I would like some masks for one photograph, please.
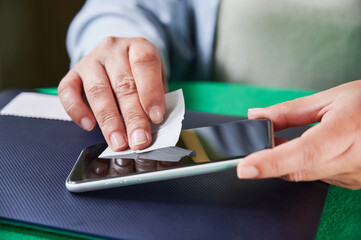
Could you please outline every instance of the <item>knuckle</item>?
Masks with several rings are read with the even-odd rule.
[[[160,64],[161,62],[160,58],[156,50],[152,49],[146,49],[148,50],[139,51],[133,59],[131,59],[131,65],[135,66],[138,65],[153,65]]]
[[[65,95],[69,93],[74,87],[74,78],[75,80],[77,76],[78,78],[78,74],[74,70],[70,70],[63,78],[60,82],[58,88],[58,95]]]
[[[129,113],[125,114],[125,120],[127,124],[127,127],[132,128],[134,126],[138,126],[138,125],[147,121],[147,119],[142,113],[136,112],[127,112]]]
[[[89,53],[82,57],[79,62],[76,63],[74,67],[78,68],[82,68],[84,65],[88,65],[90,63],[88,62],[93,62],[94,60],[93,54],[94,55],[91,51],[91,53]]]
[[[115,114],[113,113],[111,109],[107,108],[104,108],[100,110],[100,111],[97,115],[97,117],[98,123],[101,128],[108,127],[115,125],[117,118]]]
[[[76,101],[68,100],[63,102],[63,106],[66,112],[70,114],[70,115],[78,111],[79,111],[79,103]]]
[[[72,93],[75,91],[70,83],[67,83],[61,82],[58,87],[58,95],[60,99],[60,100],[64,107],[67,112],[71,108],[66,106],[73,105],[74,99],[73,101]]]
[[[99,46],[102,47],[106,48],[111,47],[112,47],[118,42],[119,38],[117,37],[112,36],[108,36],[104,38],[103,38],[100,43]]]
[[[118,98],[125,95],[131,95],[137,93],[137,89],[135,81],[133,77],[126,74],[120,74],[122,75],[118,75],[115,79],[114,88],[114,90]]]
[[[93,66],[96,61],[96,57],[94,57],[94,53],[92,52],[91,52],[82,57],[73,67],[73,69],[79,73],[82,73],[87,71],[87,68],[88,70],[90,66]]]
[[[134,123],[138,123],[145,120],[145,117],[140,113],[133,112],[129,114],[128,112],[127,117],[127,121]]]
[[[69,82],[64,81],[64,78],[59,84],[58,89],[58,93],[59,97],[66,97],[71,90],[71,84],[70,86]]]
[[[91,98],[99,98],[100,95],[107,90],[108,86],[107,84],[103,83],[98,83],[91,86],[87,89],[87,93],[90,99]],[[106,80],[101,80],[101,82],[106,82]]]

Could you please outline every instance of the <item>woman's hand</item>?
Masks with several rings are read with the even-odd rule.
[[[238,164],[237,171],[239,178],[263,178],[280,177],[290,181],[304,181],[321,180],[327,183],[350,189],[361,189],[361,80],[342,85],[310,96],[279,104],[262,109],[250,109],[248,113],[249,118],[267,118],[272,120],[276,131],[289,127],[321,122],[308,130],[300,137],[280,145],[274,148],[257,152],[248,156]]]
[[[60,82],[58,90],[60,99],[64,108],[73,121],[84,129],[90,131],[98,123],[108,144],[114,151],[123,150],[129,146],[135,150],[147,147],[152,141],[151,137],[150,122],[159,123],[163,121],[166,109],[162,78],[162,63],[156,48],[148,41],[142,38],[126,38],[106,37],[97,47],[74,66]]]

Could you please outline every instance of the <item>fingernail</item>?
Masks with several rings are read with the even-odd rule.
[[[134,130],[131,137],[132,143],[132,145],[140,145],[145,143],[149,140],[148,139],[144,130],[142,129],[136,129],[138,130]]]
[[[83,117],[85,118],[82,118],[80,123],[83,129],[87,130],[88,131],[92,130],[93,126],[93,122],[87,117]]]
[[[257,168],[253,166],[247,166],[243,167],[240,167],[239,171],[238,172],[238,178],[245,179],[249,179],[257,177],[259,174],[259,172]]]
[[[149,109],[149,116],[152,122],[154,123],[158,123],[162,122],[164,117],[160,107],[158,106],[154,106]]]
[[[113,148],[116,149],[118,149],[124,147],[126,144],[125,138],[123,136],[120,132],[113,132],[110,136],[110,140]]]

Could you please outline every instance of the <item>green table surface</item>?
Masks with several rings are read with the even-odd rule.
[[[308,95],[313,94],[315,91],[305,90],[283,89],[236,84],[213,82],[175,82],[170,84],[170,90],[182,88],[184,92],[185,101],[187,109],[212,113],[233,115],[240,116],[247,116],[247,108],[263,107]],[[333,186],[330,186],[317,233],[316,239],[361,239],[361,190],[353,191]],[[0,220],[0,239],[7,239],[91,239],[95,239],[87,236],[36,226],[29,224]],[[42,88],[36,91],[48,94],[57,94],[57,88]]]

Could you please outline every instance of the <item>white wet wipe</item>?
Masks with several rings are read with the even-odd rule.
[[[174,147],[179,139],[182,126],[182,122],[184,118],[185,108],[183,93],[181,89],[165,94],[166,104],[166,114],[165,118],[163,122],[159,124],[152,124],[151,128],[152,130],[152,144],[147,148],[140,150],[135,150],[127,149],[123,151],[115,152],[108,147],[98,158],[121,158],[124,156],[134,153],[142,153],[149,152],[154,150],[161,149],[169,147]]]
[[[180,161],[183,157],[189,156],[191,157],[195,157],[196,155],[195,151],[181,148],[174,146],[175,147],[170,147],[153,150],[148,152],[136,153],[127,154],[121,155],[121,158],[130,159],[144,159],[160,161],[172,162],[176,162]],[[113,158],[119,158],[119,156],[115,155],[114,154]]]

